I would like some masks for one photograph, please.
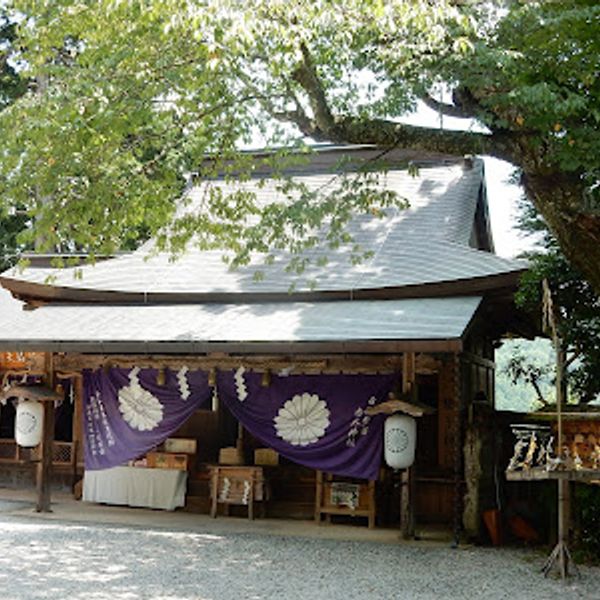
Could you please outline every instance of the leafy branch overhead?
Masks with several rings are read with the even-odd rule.
[[[27,209],[35,219],[35,235],[50,247],[74,247],[107,253],[142,236],[158,234],[178,252],[186,241],[232,249],[238,263],[254,252],[284,246],[295,255],[312,244],[316,224],[330,221],[341,231],[352,210],[371,210],[370,203],[389,205],[392,199],[365,192],[357,201],[342,189],[335,197],[331,188],[317,200],[291,184],[282,167],[289,159],[283,150],[273,155],[271,166],[281,177],[281,187],[290,186],[291,200],[264,210],[247,190],[228,199],[213,193],[195,207],[196,213],[177,214],[174,205],[185,189],[186,174],[198,172],[204,182],[224,172],[243,180],[252,176],[254,165],[239,149],[260,140],[269,146],[297,146],[305,140],[377,144],[387,148],[401,147],[428,154],[489,154],[512,162],[521,169],[524,189],[550,227],[570,262],[600,291],[599,141],[596,133],[600,119],[598,73],[600,6],[588,1],[462,3],[365,0],[258,0],[252,3],[230,0],[137,2],[59,0],[31,2],[14,0],[10,7],[19,22],[17,52],[12,59],[30,85],[29,91],[0,114],[4,150],[0,157],[0,192],[5,203]],[[402,124],[398,119],[414,110],[420,100],[444,115],[467,118],[479,126],[451,131]],[[452,91],[450,102],[441,102],[434,91],[442,86]]]
[[[587,403],[600,398],[600,382],[598,375],[600,368],[600,299],[591,286],[573,266],[569,264],[540,215],[530,205],[524,204],[521,211],[520,228],[527,233],[535,233],[538,241],[537,248],[528,254],[530,268],[523,278],[516,299],[518,304],[541,320],[541,309],[544,303],[543,282],[546,281],[552,295],[557,333],[566,354],[566,383],[569,395],[580,402]],[[549,368],[542,363],[529,361],[519,352],[512,356],[507,366],[513,379],[525,380],[534,385],[539,400],[543,396],[535,386],[546,377]]]

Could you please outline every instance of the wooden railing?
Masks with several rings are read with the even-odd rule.
[[[39,461],[39,447],[31,448],[24,448],[17,445],[14,439],[0,439],[0,464],[23,464]],[[58,466],[74,466],[75,462],[76,454],[75,450],[76,444],[72,442],[55,441],[53,444],[53,465]]]

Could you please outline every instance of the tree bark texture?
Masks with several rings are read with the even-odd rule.
[[[576,176],[556,172],[542,175],[525,171],[521,179],[528,198],[533,202],[536,208],[543,217],[558,241],[564,254],[572,265],[589,281],[596,293],[600,296],[600,214],[594,214],[584,204],[584,188]]]

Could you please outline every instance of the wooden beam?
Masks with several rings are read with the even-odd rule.
[[[415,359],[415,372],[418,374],[424,374],[428,375],[438,373],[441,369],[443,365],[443,362],[430,354],[424,353],[419,353]]]
[[[414,417],[420,417],[426,414],[432,414],[436,411],[430,407],[417,402],[412,402],[394,397],[392,392],[390,395],[390,399],[371,407],[365,408],[365,414],[372,416],[378,414],[385,414],[390,415],[396,412],[402,412]]]
[[[491,369],[495,369],[495,361],[482,357],[470,352],[462,351],[461,358],[467,362],[476,364]]]
[[[347,355],[368,354],[395,355],[405,352],[448,353],[460,352],[463,348],[462,338],[450,338],[448,339],[396,340],[332,340],[326,341],[238,342],[186,341],[171,340],[167,341],[115,340],[84,340],[62,341],[50,339],[44,340],[1,340],[0,345],[15,351],[42,351],[46,352],[92,354],[110,353],[112,355],[187,355],[205,356],[217,352],[239,355],[315,355],[319,354],[336,355]]]
[[[1,388],[4,389],[7,387],[8,383],[10,377],[46,377],[47,372],[44,370],[37,370],[19,369],[17,370],[8,370],[3,373],[2,377]]]
[[[47,403],[62,400],[62,396],[46,386],[36,385],[12,385],[0,391],[0,400],[7,399],[12,397],[25,398],[34,401]]]
[[[84,369],[95,369],[111,366],[123,368],[131,368],[135,366],[142,368],[168,368],[176,370],[185,365],[189,368],[208,371],[212,369],[234,370],[243,365],[246,369],[261,372],[268,370],[275,374],[281,371],[291,374],[344,373],[393,373],[400,372],[402,368],[402,358],[397,355],[356,354],[343,356],[335,356],[318,354],[311,356],[288,354],[280,356],[276,355],[252,355],[212,354],[200,356],[125,354],[85,354],[76,353],[55,356],[55,368],[58,375],[67,378]]]
[[[600,420],[600,412],[589,411],[591,412],[562,412],[561,414],[562,420]],[[548,420],[554,420],[558,414],[557,412],[541,412],[537,413],[526,413],[526,417],[541,421]]]

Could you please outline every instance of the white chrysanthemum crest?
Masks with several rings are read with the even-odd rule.
[[[274,419],[275,428],[278,436],[293,445],[305,446],[317,442],[324,434],[330,423],[330,412],[325,401],[320,399],[318,395],[306,393],[295,395],[291,400],[287,400]]]
[[[248,395],[248,393],[244,377],[245,369],[242,365],[235,372],[234,377],[236,390],[238,399],[240,402],[244,402]]]
[[[136,367],[130,370],[129,376],[130,384],[120,389],[118,394],[119,404],[119,409],[125,421],[134,429],[141,431],[149,431],[156,428],[163,418],[163,407],[157,398],[141,386],[138,376],[140,369]]]
[[[178,371],[177,374],[177,378],[180,395],[182,400],[186,401],[191,394],[187,378],[187,374],[189,370],[187,366],[183,365]]]

